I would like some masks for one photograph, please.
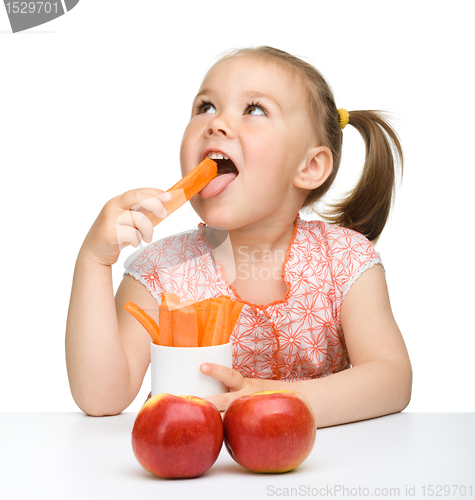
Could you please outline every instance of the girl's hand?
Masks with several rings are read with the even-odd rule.
[[[150,188],[142,188],[129,191],[110,200],[106,203],[87,235],[81,249],[81,254],[86,255],[97,263],[110,266],[117,261],[121,250],[130,243],[134,247],[138,246],[141,240],[151,243],[153,235],[153,224],[143,213],[134,211],[142,207],[162,219],[166,217],[167,213],[162,203],[171,200],[171,194],[158,189]]]
[[[222,365],[210,363],[203,363],[199,370],[204,374],[212,377],[220,381],[229,388],[229,392],[214,396],[203,398],[214,404],[221,412],[226,410],[230,403],[241,396],[248,395],[260,391],[277,389],[273,384],[277,381],[260,379],[251,379],[243,377],[239,372],[228,367]]]

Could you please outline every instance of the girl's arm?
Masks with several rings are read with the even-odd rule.
[[[100,416],[120,413],[132,402],[139,390],[150,360],[150,338],[140,324],[121,308],[128,299],[134,301],[151,314],[158,316],[158,306],[156,301],[144,287],[132,277],[126,276],[120,286],[115,300],[112,279],[112,265],[117,261],[121,248],[129,241],[136,247],[140,238],[151,242],[153,230],[152,223],[143,215],[128,210],[138,204],[156,212],[158,217],[162,212],[163,206],[157,195],[164,201],[170,196],[161,196],[163,190],[141,189],[128,192],[109,201],[102,210],[85,239],[76,262],[67,321],[65,342],[67,371],[72,395],[79,408],[89,415]]]
[[[203,372],[220,380],[228,386],[231,392],[208,398],[223,411],[230,402],[240,396],[263,390],[293,389],[306,397],[314,410],[318,427],[323,427],[367,419],[401,411],[408,405],[411,396],[412,372],[410,361],[402,336],[392,314],[385,277],[381,266],[377,265],[362,274],[351,287],[342,304],[341,313],[341,320],[352,368],[322,378],[295,382],[254,379],[245,379],[236,371],[217,365],[202,366]]]

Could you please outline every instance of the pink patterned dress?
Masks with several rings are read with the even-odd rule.
[[[182,300],[198,300],[225,295],[245,303],[231,338],[233,345],[233,367],[246,377],[293,381],[317,378],[349,368],[350,362],[340,322],[341,303],[353,282],[366,270],[382,261],[367,238],[357,232],[319,221],[306,221],[297,216],[294,232],[283,267],[282,277],[288,289],[285,299],[264,305],[257,305],[241,300],[237,292],[227,281],[213,255],[204,233],[205,224],[200,224],[198,228],[168,237],[150,244],[126,266],[126,273],[140,281],[160,304],[163,291],[176,293]]]

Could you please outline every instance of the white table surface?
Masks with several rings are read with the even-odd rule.
[[[475,498],[475,413],[400,413],[366,421],[317,430],[316,444],[310,457],[296,470],[283,474],[254,474],[243,469],[232,460],[223,446],[218,460],[208,472],[196,479],[178,480],[160,479],[143,470],[134,457],[131,445],[131,433],[136,413],[124,413],[118,416],[94,418],[80,413],[7,413],[0,413],[0,498],[7,500],[16,499],[80,500],[101,499],[213,499],[217,498],[247,500],[270,498],[365,498],[369,496],[391,498],[423,498],[428,497]]]

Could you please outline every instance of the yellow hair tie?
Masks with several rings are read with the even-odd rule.
[[[342,108],[338,109],[338,110],[340,117],[340,129],[341,127],[342,131],[349,122],[349,113],[346,109]]]

